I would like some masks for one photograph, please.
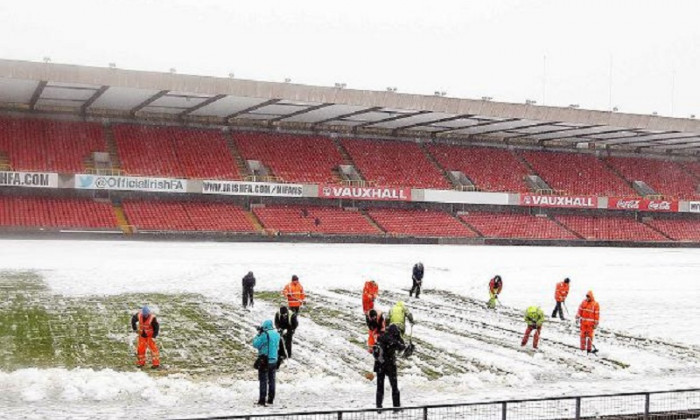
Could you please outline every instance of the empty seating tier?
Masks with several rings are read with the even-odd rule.
[[[98,202],[91,199],[77,198],[29,197],[0,196],[0,225],[10,227],[21,227],[59,229],[116,229],[117,221],[111,204]]]
[[[331,139],[325,137],[267,133],[259,132],[234,132],[232,136],[240,155],[246,160],[256,160],[272,171],[273,175],[287,182],[326,183],[334,182],[333,171],[337,169],[339,165],[344,163],[340,153]]]
[[[667,197],[684,198],[698,198],[700,196],[697,192],[697,181],[694,177],[683,170],[678,162],[632,157],[609,157],[605,160],[617,170],[629,181],[643,181],[658,193]]]
[[[556,220],[581,235],[584,239],[591,240],[624,241],[667,241],[665,237],[647,226],[637,221],[631,216],[595,216],[573,215],[559,215],[555,216]]]
[[[477,237],[478,235],[451,215],[442,211],[426,210],[390,209],[372,209],[368,211],[368,215],[389,234],[403,236],[430,237]]]
[[[375,141],[348,139],[343,139],[342,143],[354,162],[357,168],[365,180],[374,182],[379,186],[408,186],[420,188],[451,189],[450,184],[439,169],[429,161],[423,150],[416,143],[393,141]]]
[[[525,192],[529,191],[523,178],[529,173],[529,169],[508,150],[495,148],[481,147],[467,147],[447,145],[432,145],[427,148],[442,167],[448,171],[461,171],[475,184],[478,190],[497,192]]]
[[[366,219],[362,213],[352,210],[346,210],[337,207],[293,206],[267,206],[265,207],[257,207],[253,211],[265,227],[283,233],[315,233],[332,234],[375,235],[382,233]]]
[[[552,220],[546,217],[539,217],[526,214],[498,213],[490,212],[471,212],[464,214],[458,216],[463,220],[475,228],[484,236],[490,238],[511,238],[534,239],[566,239],[571,240],[578,239],[575,235],[565,229]]]
[[[0,117],[0,150],[6,154],[13,169],[17,171],[30,171],[53,172],[78,173],[84,172],[84,160],[90,157],[92,152],[106,151],[106,146],[102,126],[94,123],[58,121],[38,119],[4,118]]]
[[[681,164],[690,172],[691,172],[696,179],[697,182],[700,182],[700,162],[685,162]]]
[[[130,125],[115,125],[113,130],[122,168],[127,174],[136,175],[207,179],[240,179],[233,156],[222,133],[214,130],[208,130]]]
[[[637,195],[631,186],[613,172],[601,161],[595,156],[588,154],[556,152],[528,151],[519,152],[530,164],[538,175],[552,188],[570,195],[626,196],[632,196]]]
[[[123,208],[130,224],[141,230],[176,231],[200,231],[207,232],[212,231],[235,232],[256,232],[255,228],[242,208],[233,204],[206,202],[151,201],[133,200],[123,201]]]
[[[700,219],[687,220],[677,219],[655,219],[645,222],[646,223],[662,232],[674,240],[681,241],[689,241],[700,242]]]

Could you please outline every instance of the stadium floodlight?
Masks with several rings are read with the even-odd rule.
[[[43,58],[43,62],[46,63],[50,63],[51,61],[51,57],[47,56],[44,56]]]
[[[116,63],[112,62],[110,62],[109,64],[108,62],[108,67],[111,69],[116,69]]]
[[[537,101],[536,100],[526,99],[525,104],[528,105],[536,105],[537,103]]]
[[[339,89],[343,89],[347,87],[346,83],[339,83],[337,82],[334,84],[335,88]]]
[[[482,100],[487,102],[493,100],[493,97],[487,96],[482,96],[481,99]]]
[[[289,83],[293,80],[290,78],[285,78],[284,81],[285,83]]]
[[[577,109],[581,106],[578,104],[570,104],[568,107],[570,108]]]
[[[175,74],[177,72],[176,68],[170,68],[169,71],[171,74]]]

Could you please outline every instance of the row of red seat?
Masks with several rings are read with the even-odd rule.
[[[37,119],[25,119],[0,117],[0,150],[6,154],[14,170],[19,171],[51,171],[73,173],[83,172],[84,166],[83,162],[93,152],[106,150],[102,125],[94,123],[72,122]]]
[[[399,236],[436,237],[550,239],[567,239],[645,241],[700,241],[700,219],[655,219],[642,223],[627,215],[557,215],[550,218],[517,213],[484,212],[480,211],[462,214],[457,218],[445,212],[434,210],[408,209],[368,209],[365,215],[362,211],[328,206],[274,205],[254,208],[253,212],[264,228],[285,233],[302,233],[376,235],[385,233]],[[258,232],[259,228],[240,206],[234,204],[206,202],[125,200],[123,206],[128,222],[139,230],[235,232]],[[114,229],[118,226],[111,204],[83,198],[61,198],[0,196],[0,226],[35,228],[73,228]]]
[[[0,226],[31,228],[66,229],[71,228],[113,229],[118,225],[111,204],[98,202],[90,199],[76,198],[17,197],[9,196],[0,196]]]
[[[241,179],[231,152],[226,145],[226,140],[220,131],[211,130],[131,125],[116,125],[113,129],[122,169],[128,174],[203,179]]]
[[[221,203],[199,202],[159,201],[127,200],[122,203],[128,222],[139,230],[192,231],[256,232],[255,227],[241,207],[233,204]]]
[[[343,234],[372,235],[380,234],[382,232],[374,226],[359,212],[335,207],[273,206],[257,207],[253,211],[265,228],[285,233],[302,233]]]
[[[422,149],[416,142],[344,139],[339,142],[365,180],[383,186],[409,186],[419,188],[450,189],[450,185],[442,170],[463,172],[480,191],[528,192],[524,177],[529,174],[537,174],[554,189],[573,195],[636,196],[630,182],[637,180],[643,181],[660,194],[686,199],[699,198],[700,163],[633,157],[615,157],[599,158],[590,154],[525,150],[515,151],[499,148],[432,144]],[[127,174],[191,178],[238,179],[242,176],[221,130],[118,124],[112,128],[122,168]],[[107,150],[102,125],[91,123],[3,117],[0,121],[0,152],[6,153],[14,170],[73,172],[82,172],[84,160],[93,152]],[[345,161],[337,145],[328,137],[260,132],[233,132],[233,141],[243,159],[260,161],[285,182],[334,183],[333,171]]]

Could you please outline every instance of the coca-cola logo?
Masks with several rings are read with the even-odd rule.
[[[619,200],[616,205],[617,208],[624,209],[639,209],[640,207],[640,200]]]
[[[651,210],[667,210],[665,211],[671,210],[671,202],[667,201],[650,201],[647,207]]]

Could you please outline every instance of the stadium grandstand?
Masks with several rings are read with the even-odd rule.
[[[333,241],[453,243],[697,246],[700,242],[700,120],[464,99],[208,77],[46,63],[0,60],[0,230],[8,235],[80,235],[214,237],[235,240]]]

